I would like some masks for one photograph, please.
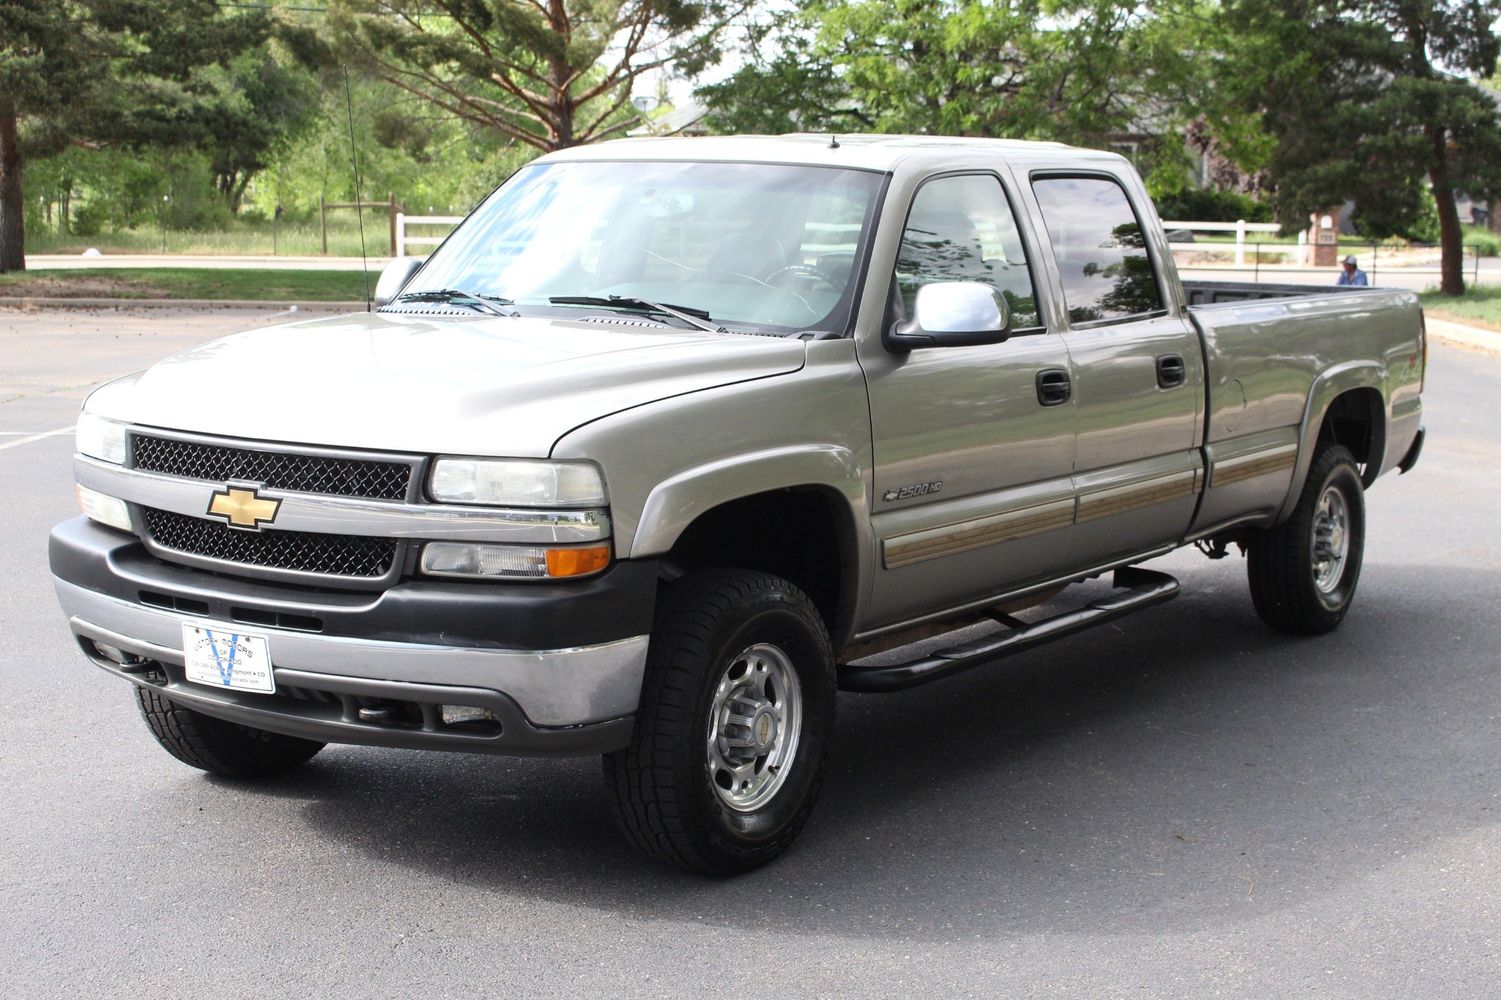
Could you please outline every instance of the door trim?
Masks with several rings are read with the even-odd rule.
[[[1199,469],[1186,469],[1121,486],[1115,486],[1080,494],[1078,501],[1077,523],[1082,523],[1162,503],[1199,492]]]
[[[1296,461],[1298,450],[1297,443],[1289,443],[1256,450],[1247,454],[1215,461],[1210,465],[1209,488],[1224,487],[1256,477],[1292,468]]]
[[[895,569],[925,561],[1046,532],[1071,525],[1075,517],[1075,500],[1070,497],[888,537],[882,541],[883,565],[886,569]]]

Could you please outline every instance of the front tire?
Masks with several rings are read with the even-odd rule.
[[[1365,533],[1365,513],[1362,483],[1352,454],[1342,446],[1326,445],[1316,453],[1297,505],[1290,519],[1250,541],[1248,557],[1248,576],[1255,610],[1265,623],[1282,632],[1299,636],[1329,633],[1341,623],[1353,600],[1362,564]]]
[[[708,571],[685,577],[667,589],[650,645],[641,702],[630,747],[604,757],[604,771],[617,821],[628,838],[645,853],[688,870],[719,877],[747,871],[776,858],[793,842],[812,810],[834,721],[836,683],[829,637],[816,607],[797,587],[771,574],[749,571]]]
[[[221,776],[236,778],[259,778],[278,774],[306,762],[324,747],[324,743],[269,732],[215,718],[177,704],[152,688],[136,687],[136,696],[142,716],[155,739],[172,756],[193,767]]]

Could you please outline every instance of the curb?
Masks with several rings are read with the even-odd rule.
[[[33,310],[48,309],[109,310],[120,311],[138,309],[229,310],[253,310],[296,311],[302,313],[344,313],[365,311],[366,305],[363,301],[345,302],[305,302],[291,303],[257,300],[149,299],[94,298],[6,297],[0,296],[0,308],[27,309]]]
[[[1426,325],[1429,335],[1435,339],[1470,349],[1484,352],[1501,354],[1501,333],[1464,324],[1434,318],[1430,316],[1426,318]]]

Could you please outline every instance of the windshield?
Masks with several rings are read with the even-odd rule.
[[[879,173],[801,166],[701,162],[545,162],[526,167],[495,192],[454,232],[405,288],[402,296],[456,290],[509,302],[524,313],[555,310],[561,316],[603,307],[647,311],[656,303],[702,312],[724,327],[768,328],[781,332],[816,330],[843,333],[847,326],[859,258],[881,180]],[[594,303],[556,303],[553,298],[601,299]]]

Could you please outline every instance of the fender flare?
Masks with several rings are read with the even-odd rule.
[[[874,544],[867,514],[869,506],[866,473],[857,455],[848,448],[832,445],[798,445],[772,448],[724,458],[683,470],[657,484],[648,495],[632,539],[630,559],[659,557],[670,552],[685,530],[702,515],[728,502],[782,489],[812,489],[843,500],[833,502],[841,561],[847,568],[840,585],[840,619],[852,624],[863,613],[874,572]]]
[[[1385,447],[1386,427],[1390,420],[1390,402],[1386,390],[1387,370],[1374,361],[1359,360],[1336,365],[1322,373],[1314,380],[1307,399],[1301,426],[1298,456],[1288,493],[1276,517],[1276,523],[1280,524],[1290,517],[1300,496],[1313,460],[1319,434],[1328,411],[1338,397],[1354,389],[1374,389],[1382,400],[1380,426],[1373,429],[1372,456],[1367,468],[1366,485],[1370,484],[1382,470]]]
[[[863,529],[861,512],[868,508],[865,474],[857,457],[848,449],[830,445],[803,445],[774,448],[728,457],[683,470],[655,485],[646,499],[634,533],[629,558],[647,558],[667,553],[690,524],[704,513],[727,502],[778,489],[802,487],[824,488],[844,496],[850,521],[855,527],[855,536],[868,542],[869,529]]]

